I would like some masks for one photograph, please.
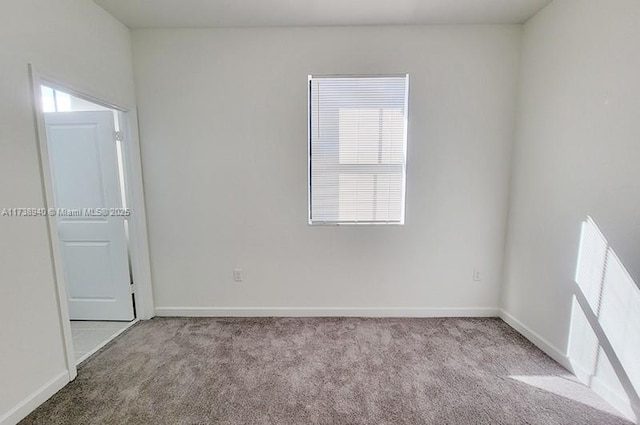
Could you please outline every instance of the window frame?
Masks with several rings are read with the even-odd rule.
[[[307,84],[307,106],[308,108],[307,119],[308,176],[307,181],[308,203],[307,207],[308,213],[307,218],[309,226],[404,226],[406,222],[406,203],[408,156],[408,135],[409,113],[409,73],[400,73],[398,74],[309,74]],[[403,168],[400,221],[384,221],[380,220],[370,221],[360,221],[356,220],[348,221],[329,221],[313,220],[312,215],[312,169],[313,165],[312,156],[312,81],[315,79],[325,79],[329,78],[406,78],[404,105],[405,119],[405,123],[403,131],[403,164],[398,166]],[[372,165],[362,165],[369,168]]]

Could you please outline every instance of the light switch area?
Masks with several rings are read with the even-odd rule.
[[[476,269],[474,269],[473,272],[473,281],[474,281],[478,282],[482,280],[482,276],[480,271]]]
[[[239,268],[235,268],[233,271],[233,278],[235,282],[242,282],[243,280],[243,270]]]

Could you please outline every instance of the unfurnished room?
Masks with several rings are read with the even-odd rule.
[[[640,425],[640,0],[2,0],[0,10],[0,425],[440,425],[503,424]]]

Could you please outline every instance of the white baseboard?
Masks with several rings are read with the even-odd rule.
[[[0,416],[0,425],[14,425],[26,417],[30,413],[64,387],[70,380],[68,371],[64,371],[39,388],[19,403],[6,413]]]
[[[582,382],[587,385],[597,394],[612,406],[628,418],[635,422],[640,418],[636,418],[634,410],[629,399],[622,396],[616,391],[612,389],[600,378],[591,374],[583,369],[578,365],[571,362],[570,358],[560,350],[537,333],[521,322],[508,312],[501,310],[500,315],[501,319],[507,323],[541,350],[576,376]]]
[[[617,392],[613,390],[599,377],[593,377],[591,381],[591,389],[602,398],[626,417],[638,425],[640,418],[636,417],[636,412],[640,406],[635,409],[629,399],[621,395]]]
[[[590,384],[590,388],[612,406],[627,417],[629,419],[636,421],[640,418],[636,418],[634,409],[628,397],[620,395],[619,391],[614,390],[604,381],[599,377],[594,375],[577,364],[573,363],[572,365],[575,376],[581,381],[586,384]]]
[[[549,356],[568,370],[574,372],[566,354],[549,342],[547,340],[527,326],[505,310],[500,310],[500,318],[530,341]]]
[[[167,306],[163,307],[156,307],[155,311],[157,316],[172,317],[498,317],[500,312],[499,308],[488,308],[484,307],[472,308],[444,308],[410,307],[355,307],[351,308],[345,307],[211,307],[186,307]]]

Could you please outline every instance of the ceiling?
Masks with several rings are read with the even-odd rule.
[[[523,23],[552,0],[93,0],[130,28],[223,27],[302,26],[372,25],[466,24],[496,24]]]

